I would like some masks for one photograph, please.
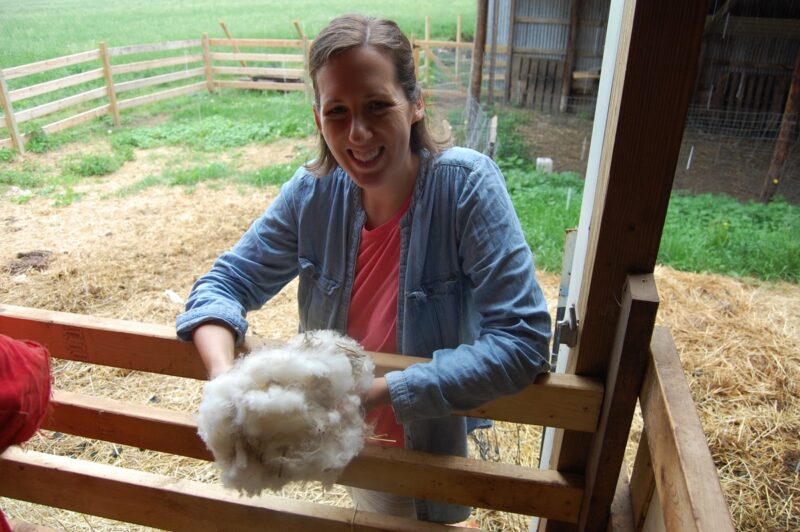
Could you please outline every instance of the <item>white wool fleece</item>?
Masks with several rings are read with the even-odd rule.
[[[313,331],[296,336],[282,348],[259,350],[239,359],[231,370],[206,383],[198,415],[198,433],[211,451],[222,472],[222,481],[226,486],[255,495],[266,489],[277,490],[289,482],[299,480],[318,480],[328,484],[333,483],[346,465],[360,452],[370,429],[364,422],[360,396],[369,389],[373,380],[374,364],[357,342],[334,331]]]

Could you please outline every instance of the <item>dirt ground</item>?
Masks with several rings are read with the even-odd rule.
[[[725,194],[743,201],[758,201],[761,190],[771,159],[774,139],[733,137],[693,130],[686,130],[678,159],[673,188],[693,193]],[[535,157],[552,157],[555,171],[577,171],[582,177],[585,173],[592,132],[592,120],[572,115],[560,115],[534,112],[531,122],[523,127],[522,133],[535,147]],[[790,151],[785,166],[784,178],[776,194],[784,196],[789,203],[800,204],[800,141],[796,141]]]
[[[86,181],[77,190],[85,195],[67,207],[54,207],[51,199],[36,198],[21,206],[0,197],[0,301],[9,304],[167,325],[173,324],[195,279],[209,268],[214,258],[231,245],[277,194],[275,188],[258,189],[210,183],[190,191],[177,187],[154,187],[122,198],[112,193],[170,162],[188,157],[175,147],[136,151],[136,159],[111,176]],[[709,275],[683,273],[660,267],[655,273],[662,298],[658,323],[671,328],[738,530],[795,529],[800,526],[797,505],[800,489],[797,436],[800,431],[800,286],[783,283],[773,284]],[[55,365],[55,387],[187,411],[195,410],[201,394],[200,383],[69,363]],[[212,465],[45,432],[29,443],[29,448],[207,482],[218,481]],[[516,425],[500,424],[481,438],[485,459],[530,465],[536,462],[539,434]],[[61,529],[128,530],[129,526],[2,498],[0,504],[12,517]],[[276,339],[288,339],[297,329],[296,286],[293,282],[262,310],[250,315],[251,334]],[[224,156],[240,165],[255,167],[291,160],[295,146],[289,142],[231,150]],[[527,518],[481,511],[476,514],[482,527],[489,530],[526,530]],[[342,490],[305,489],[284,494],[343,505],[349,504]],[[55,165],[81,147],[72,146],[44,156],[28,155],[25,160],[41,165]],[[587,125],[577,119],[560,137],[550,134],[554,147],[585,134]],[[559,277],[541,272],[540,279],[553,312]],[[639,441],[641,420],[633,422],[632,441]],[[556,168],[564,169],[570,159],[556,157]]]

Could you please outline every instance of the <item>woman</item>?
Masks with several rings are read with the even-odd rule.
[[[297,171],[278,197],[229,253],[224,253],[194,286],[185,312],[176,319],[179,338],[193,339],[212,378],[233,366],[234,347],[244,340],[246,311],[260,307],[299,274],[298,300],[301,330],[335,329],[354,337],[368,350],[425,357],[420,363],[377,379],[364,399],[365,409],[385,443],[441,454],[466,455],[467,418],[449,415],[523,389],[548,367],[546,359],[550,319],[534,273],[533,261],[497,166],[485,156],[459,147],[441,151],[426,130],[424,103],[416,80],[411,45],[394,22],[350,14],[332,21],[316,38],[311,49],[309,70],[315,93],[313,110],[320,141],[320,157]],[[451,524],[467,518],[470,508],[354,489],[350,490],[359,508]]]

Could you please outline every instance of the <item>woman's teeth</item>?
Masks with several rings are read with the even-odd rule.
[[[358,151],[351,151],[354,158],[360,162],[369,162],[375,159],[380,153],[381,149],[376,147],[375,149],[368,151],[364,152]]]

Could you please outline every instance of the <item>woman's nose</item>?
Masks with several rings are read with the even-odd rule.
[[[355,115],[352,119],[350,127],[350,140],[353,142],[362,142],[369,139],[371,136],[371,131],[368,122],[363,117]]]

